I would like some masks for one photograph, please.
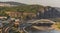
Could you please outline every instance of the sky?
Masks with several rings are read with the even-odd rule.
[[[31,4],[37,4],[47,6],[58,7],[60,7],[60,0],[0,0],[1,1],[13,1],[22,3]]]

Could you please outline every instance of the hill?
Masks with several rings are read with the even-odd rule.
[[[22,3],[10,1],[8,2],[0,2],[0,6],[14,6],[23,5],[27,5]]]

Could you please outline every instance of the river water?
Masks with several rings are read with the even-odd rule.
[[[29,33],[60,33],[60,31],[54,30],[49,31],[45,30],[47,31],[29,31]]]

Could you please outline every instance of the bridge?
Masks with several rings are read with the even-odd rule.
[[[53,24],[54,26],[55,22],[47,19],[42,19],[38,20],[27,22],[28,24],[32,24],[32,26],[29,26],[38,30],[44,30],[49,29],[47,30],[55,29],[53,28],[52,27]]]

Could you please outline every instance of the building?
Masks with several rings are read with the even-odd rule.
[[[22,14],[26,17],[24,18],[29,17],[30,19],[35,18],[36,18],[36,14],[31,12],[25,12]]]
[[[8,18],[4,16],[0,16],[0,19],[6,18],[6,19]]]
[[[14,23],[15,28],[16,27],[19,27],[20,23],[20,20],[18,19],[16,19]]]
[[[35,18],[36,16],[36,14],[31,12],[22,12],[24,13],[20,12],[16,12],[10,11],[12,12],[5,12],[11,17],[17,17],[26,18],[28,16],[31,18]]]
[[[11,17],[21,17],[21,12],[16,12],[10,11],[12,12],[5,12]]]

